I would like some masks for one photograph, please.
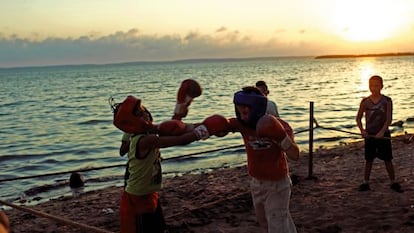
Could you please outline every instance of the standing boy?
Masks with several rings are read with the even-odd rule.
[[[289,206],[292,185],[289,175],[289,170],[286,156],[295,161],[299,159],[299,149],[293,139],[293,130],[286,122],[269,114],[265,114],[267,103],[267,98],[255,87],[246,87],[234,94],[234,99],[236,118],[229,119],[231,131],[241,133],[247,153],[247,162],[248,172],[251,178],[251,192],[257,219],[261,227],[268,233],[296,233],[297,231],[290,213]]]
[[[365,140],[365,165],[364,182],[359,186],[359,191],[366,191],[370,190],[369,180],[372,168],[373,162],[376,157],[384,161],[385,165],[391,183],[390,188],[397,192],[403,192],[399,183],[395,182],[395,175],[392,161],[393,157],[392,153],[391,136],[388,128],[392,121],[392,115],[393,107],[391,98],[380,93],[383,87],[383,81],[381,77],[377,75],[375,75],[369,78],[369,87],[371,95],[362,99],[356,118],[357,125],[360,130],[361,134]],[[363,127],[361,119],[365,114],[365,128]]]
[[[276,103],[273,101],[269,99],[267,101],[267,103],[266,114],[270,114],[276,116],[274,117],[279,117],[278,109]],[[268,87],[265,81],[259,80],[261,81],[257,81],[255,85],[260,91],[264,96],[268,98],[268,96],[269,92]]]

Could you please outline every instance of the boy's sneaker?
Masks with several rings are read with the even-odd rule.
[[[399,183],[395,182],[391,184],[390,188],[395,191],[399,193],[405,192],[401,189],[401,185]]]
[[[370,187],[368,183],[364,183],[360,185],[358,191],[369,191],[370,189]]]

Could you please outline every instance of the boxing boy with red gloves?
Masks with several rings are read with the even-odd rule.
[[[251,177],[251,192],[258,222],[268,233],[297,233],[296,228],[290,214],[289,205],[292,184],[289,175],[289,170],[287,158],[296,161],[299,159],[300,153],[299,148],[294,141],[294,134],[292,129],[287,122],[266,113],[267,99],[256,87],[246,87],[234,94],[234,100],[236,117],[227,119],[220,115],[214,115],[207,118],[202,124],[208,127],[209,135],[224,136],[229,132],[240,132],[243,139],[247,155],[248,172]]]
[[[248,172],[251,177],[251,192],[257,218],[260,225],[269,233],[296,233],[296,228],[290,214],[289,205],[292,184],[289,175],[288,163],[286,156],[290,159],[295,161],[299,159],[299,149],[294,140],[293,130],[288,123],[271,115],[265,114],[267,103],[267,99],[256,87],[246,87],[234,94],[234,99],[236,118],[229,118],[230,130],[234,132],[240,132],[243,139],[247,155],[247,160]]]
[[[150,232],[152,233],[165,232],[166,226],[159,200],[158,192],[161,188],[162,177],[160,161],[161,157],[159,149],[179,145],[184,145],[199,140],[205,140],[211,135],[223,131],[216,128],[216,119],[214,116],[206,118],[201,124],[186,124],[178,120],[171,120],[163,122],[158,125],[153,124],[153,120],[151,114],[142,104],[141,100],[133,96],[128,96],[122,103],[117,105],[114,109],[114,117],[113,124],[122,131],[130,135],[128,152],[128,175],[126,179],[125,187],[120,200],[120,217],[121,233],[129,232],[133,233],[138,232]]]

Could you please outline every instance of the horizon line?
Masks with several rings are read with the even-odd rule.
[[[124,62],[102,63],[71,64],[53,65],[22,66],[6,67],[0,67],[0,70],[22,69],[43,68],[51,68],[83,66],[95,66],[118,65],[130,65],[137,64],[135,65],[152,64],[163,64],[184,63],[194,63],[211,62],[222,61],[227,62],[231,61],[254,60],[261,60],[283,58],[307,58],[312,57],[315,59],[355,58],[368,57],[377,57],[400,56],[414,56],[414,52],[394,52],[392,53],[378,53],[356,54],[339,54],[323,55],[313,56],[309,55],[299,56],[267,56],[259,57],[225,58],[200,58],[180,59],[176,60],[156,61],[130,61]]]

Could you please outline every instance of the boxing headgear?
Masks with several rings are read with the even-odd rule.
[[[234,94],[233,102],[235,105],[235,110],[237,118],[241,123],[251,128],[255,128],[258,120],[265,114],[267,106],[267,99],[257,88],[253,87],[246,87],[239,91]],[[247,123],[241,120],[239,111],[237,109],[236,105],[244,105],[250,107],[250,112]]]
[[[141,100],[135,97],[130,95],[121,103],[116,106],[116,109],[114,109],[114,116],[113,123],[116,127],[124,132],[133,134],[146,132],[153,128],[152,121],[152,117],[148,110],[144,109],[146,108],[141,105]],[[145,111],[149,116],[150,120],[145,120],[142,116],[142,111]]]

